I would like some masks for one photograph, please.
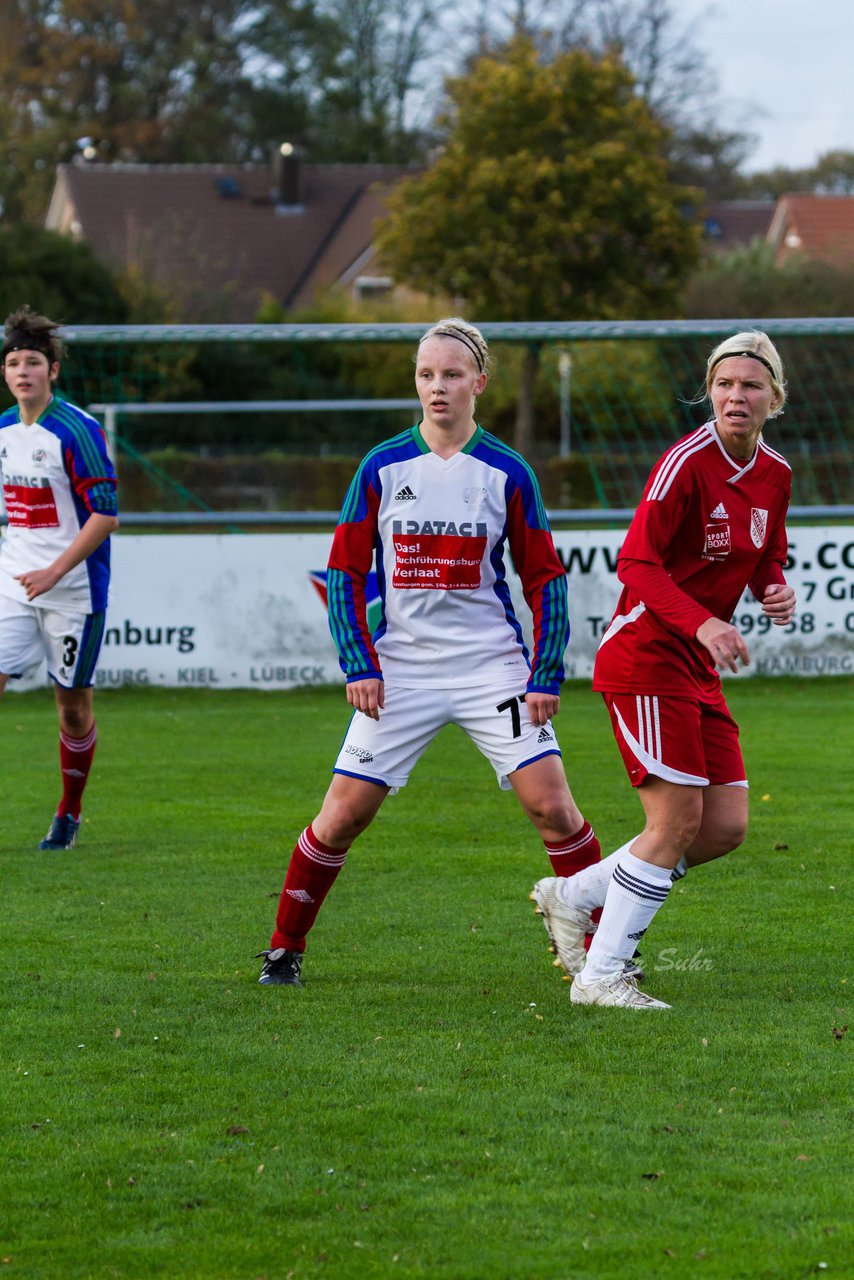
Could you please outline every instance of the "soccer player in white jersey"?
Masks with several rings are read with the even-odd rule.
[[[21,676],[46,658],[58,712],[62,794],[50,828],[38,848],[49,850],[73,848],[80,823],[81,803],[96,745],[92,682],[102,640],[109,579],[109,536],[117,527],[115,473],[99,423],[54,392],[63,350],[56,323],[24,306],[6,319],[2,352],[2,374],[17,404],[0,415],[0,474],[8,527],[0,545],[0,695],[10,679]]]
[[[784,627],[795,613],[795,593],[783,578],[788,549],[785,522],[791,488],[790,466],[763,441],[763,425],[782,411],[786,394],[781,357],[765,333],[749,330],[726,339],[713,350],[707,364],[705,393],[714,417],[674,445],[656,463],[619,554],[617,572],[623,590],[613,618],[601,641],[592,681],[609,708],[618,747],[645,814],[644,830],[600,863],[567,880],[541,880],[533,890],[559,949],[575,952],[593,908],[604,907],[584,968],[577,972],[569,992],[573,1003],[659,1009],[670,1007],[641,991],[623,967],[684,870],[735,850],[745,837],[748,817],[748,787],[736,726],[723,696],[718,668],[734,671],[750,660],[745,640],[730,620],[747,586],[773,624]]]
[[[379,445],[364,458],[347,493],[332,547],[327,580],[330,624],[347,682],[345,694],[354,711],[321,811],[301,834],[292,854],[260,983],[299,986],[306,937],[352,843],[373,819],[387,795],[403,787],[422,752],[446,723],[460,724],[491,763],[502,789],[512,788],[545,844],[555,876],[571,874],[599,859],[599,843],[571,797],[552,723],[558,710],[568,626],[566,577],[554,547],[536,478],[519,454],[477,425],[474,404],[488,382],[488,351],[480,330],[456,317],[434,325],[419,342],[414,376],[423,414],[420,424]],[[534,645],[529,655],[512,603],[504,555],[509,548],[533,617]],[[365,582],[374,560],[383,604],[381,620],[372,636],[366,622]]]

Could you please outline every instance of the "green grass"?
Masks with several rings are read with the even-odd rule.
[[[274,694],[149,690],[98,695],[100,744],[78,849],[63,855],[34,852],[56,800],[57,744],[50,694],[7,696],[2,706],[4,823],[0,843],[4,875],[0,1277],[198,1277],[213,1280],[391,1277],[451,1280],[634,1280],[639,1277],[790,1278],[852,1275],[850,1040],[836,1037],[849,1020],[852,680],[730,683],[752,782],[752,831],[739,853],[686,877],[655,922],[643,951],[653,970],[665,948],[681,966],[651,973],[647,988],[675,1006],[667,1015],[571,1008],[526,895],[548,864],[513,798],[498,792],[489,768],[458,730],[446,730],[353,851],[310,940],[303,990],[260,988],[255,953],[266,945],[293,839],[317,809],[347,714],[341,689]],[[600,700],[581,684],[567,688],[558,725],[573,791],[610,851],[638,830],[640,808],[625,779]]]

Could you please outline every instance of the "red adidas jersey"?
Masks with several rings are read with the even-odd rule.
[[[760,600],[770,583],[782,583],[788,545],[784,523],[791,490],[791,471],[785,460],[760,439],[752,458],[745,462],[728,455],[711,421],[682,439],[661,457],[654,467],[619,554],[617,572],[623,588],[616,612],[599,645],[592,686],[600,692],[621,692],[703,698],[718,692],[721,682],[709,651],[694,638],[698,627],[711,616],[729,622],[747,585]]]

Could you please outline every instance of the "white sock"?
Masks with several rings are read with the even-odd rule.
[[[639,941],[668,895],[671,885],[671,870],[644,861],[629,853],[623,853],[614,870],[608,890],[601,919],[589,950],[586,965],[577,979],[581,985],[587,985],[620,970],[624,961],[633,955]]]
[[[570,877],[563,878],[559,887],[559,893],[567,905],[588,912],[604,904],[610,881],[618,861],[625,854],[629,852],[631,845],[636,837],[632,839],[615,852]]]
[[[671,872],[671,882],[675,883],[686,875],[688,867],[685,855],[683,855]]]

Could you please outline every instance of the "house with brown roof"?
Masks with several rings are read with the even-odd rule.
[[[384,214],[388,192],[411,171],[398,166],[303,163],[296,152],[283,147],[271,168],[259,165],[169,165],[73,163],[59,166],[45,226],[89,242],[99,259],[116,271],[132,270],[176,299],[182,320],[252,322],[265,298],[273,297],[288,310],[308,304],[337,283],[363,295],[383,289],[391,284],[376,262],[373,246],[374,224]]]
[[[854,265],[854,196],[840,195],[789,194],[779,198],[767,235],[767,240],[774,247],[775,259],[778,265],[794,257],[808,258],[825,262],[838,267]]]
[[[774,200],[713,200],[707,201],[702,210],[702,221],[705,250],[713,253],[728,251],[766,237],[775,209]]]

